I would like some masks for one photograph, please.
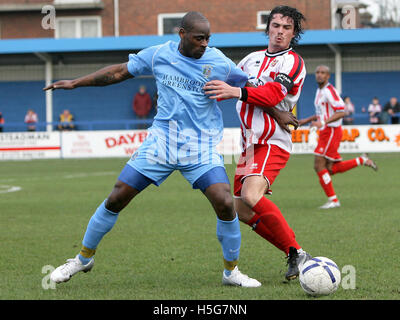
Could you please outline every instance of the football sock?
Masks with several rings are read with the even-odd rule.
[[[235,267],[239,258],[240,249],[241,241],[241,236],[239,220],[236,214],[235,219],[231,221],[227,221],[221,220],[217,218],[217,226],[216,231],[217,237],[222,247],[224,262],[224,270],[225,274],[229,276],[231,272]]]
[[[91,260],[99,243],[105,234],[111,230],[115,223],[118,217],[118,213],[115,213],[105,208],[106,199],[97,209],[93,216],[91,218],[88,224],[87,229],[82,242],[83,246],[79,254],[79,258],[81,262],[85,265]]]
[[[279,249],[288,254],[291,246],[297,249],[301,248],[295,240],[295,234],[288,224],[278,207],[271,201],[263,196],[252,209],[255,213],[254,217],[248,222],[255,232],[271,243]]]
[[[331,177],[328,170],[326,169],[324,169],[317,173],[320,183],[325,193],[329,200],[336,202],[338,201],[338,200],[335,193],[332,182]]]
[[[342,173],[354,168],[364,163],[364,160],[361,158],[363,157],[357,157],[357,158],[349,160],[338,162],[333,164],[332,169],[332,175],[336,174],[337,173]]]
[[[78,257],[79,257],[79,260],[85,265],[90,262],[90,261],[94,255],[96,250],[95,249],[91,249],[84,246],[82,246],[81,250]]]

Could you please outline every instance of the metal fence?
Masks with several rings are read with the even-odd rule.
[[[132,119],[128,120],[104,120],[82,121],[74,121],[74,130],[85,130],[89,131],[104,130],[122,130],[145,129],[151,126],[153,119]],[[0,126],[3,132],[17,132],[28,131],[26,122],[7,122]],[[62,122],[37,122],[35,131],[49,131],[49,127],[53,131],[59,131],[58,127]],[[369,118],[368,111],[364,113],[357,113],[352,115],[354,125],[369,124]],[[392,116],[388,115],[385,121],[379,124],[392,124],[392,117],[396,117],[400,120],[400,113],[397,113]]]

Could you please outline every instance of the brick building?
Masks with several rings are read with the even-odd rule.
[[[154,0],[150,1],[136,0],[56,0],[52,1],[38,0],[0,0],[0,39],[35,38],[51,38],[88,37],[167,34],[176,32],[176,26],[183,14],[188,11],[200,11],[210,20],[213,33],[234,32],[249,32],[260,31],[265,28],[264,21],[270,10],[284,2],[277,0],[266,1],[256,0],[204,0],[200,1],[172,0]],[[284,4],[296,7],[307,17],[306,29],[330,29],[335,19],[336,11],[340,16],[340,8],[345,4],[360,5],[355,1],[307,0],[286,0]],[[55,9],[55,28],[43,28],[42,23],[49,11],[49,5]]]
[[[288,0],[284,2],[253,0],[205,0],[201,1],[165,0],[48,0],[0,0],[0,108],[6,120],[5,131],[17,131],[28,107],[37,111],[43,128],[49,123],[57,120],[57,115],[66,107],[77,117],[79,130],[120,129],[118,122],[127,119],[132,119],[131,103],[133,95],[141,84],[145,84],[152,96],[156,90],[153,77],[140,77],[109,87],[90,88],[76,91],[72,94],[68,91],[59,91],[52,95],[50,91],[42,92],[44,85],[58,79],[72,79],[95,71],[110,64],[127,62],[128,54],[137,52],[143,48],[170,40],[180,41],[175,29],[185,12],[192,10],[200,11],[210,20],[212,35],[209,45],[219,48],[236,63],[250,52],[265,48],[269,38],[264,34],[265,19],[272,8],[281,3],[297,7],[306,17],[305,33],[296,49],[304,59],[307,74],[297,110],[300,117],[305,117],[314,112],[313,102],[315,91],[314,69],[318,64],[327,64],[332,70],[331,82],[344,94],[351,96],[359,114],[373,96],[379,96],[384,103],[389,97],[398,95],[397,86],[393,85],[399,77],[400,67],[400,28],[382,29],[359,29],[358,15],[359,1],[343,0]],[[220,102],[226,127],[239,126],[232,100]],[[94,128],[90,121],[116,121],[105,127],[104,123]],[[345,23],[350,16],[353,22],[349,29]],[[367,119],[366,114],[359,117],[360,121]],[[346,4],[351,10],[346,14]],[[330,30],[343,28],[351,30]],[[85,38],[81,39],[65,39],[61,38]]]

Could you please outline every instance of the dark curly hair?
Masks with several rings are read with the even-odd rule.
[[[291,42],[291,46],[293,46],[297,45],[299,40],[300,40],[301,36],[304,32],[303,30],[302,23],[304,21],[306,21],[306,19],[302,13],[300,12],[295,8],[287,6],[282,5],[274,8],[269,15],[266,24],[266,28],[265,32],[267,36],[268,35],[270,23],[272,19],[275,14],[280,14],[285,17],[289,17],[293,19],[294,25],[294,33],[295,35]]]

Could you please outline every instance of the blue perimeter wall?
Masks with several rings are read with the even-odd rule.
[[[132,109],[132,103],[134,95],[142,84],[146,85],[148,93],[153,97],[156,91],[154,78],[141,78],[139,79],[131,79],[115,85],[104,87],[93,87],[77,88],[72,91],[58,90],[53,92],[53,118],[56,122],[62,110],[68,108],[74,115],[76,121],[101,121],[135,119],[135,115]],[[362,106],[366,108],[374,96],[378,97],[382,106],[394,95],[400,100],[399,84],[400,72],[356,72],[343,73],[343,96],[349,95],[356,107],[356,113],[360,114],[356,119],[355,124],[368,124],[368,116],[361,113]],[[27,81],[25,82],[0,82],[0,111],[5,119],[6,123],[17,122],[23,122],[25,114],[28,108],[32,108],[38,113],[39,121],[45,121],[45,94],[42,90],[45,81]],[[314,75],[310,74],[306,78],[301,96],[298,105],[298,118],[305,118],[315,113],[313,104],[316,87]],[[235,103],[232,99],[218,103],[223,113],[225,127],[239,127],[239,121],[236,114]],[[105,125],[95,129],[125,129],[117,125]],[[334,84],[334,73],[331,77],[331,83]],[[155,115],[155,110],[151,111],[151,117]],[[6,127],[4,131],[9,131]]]

